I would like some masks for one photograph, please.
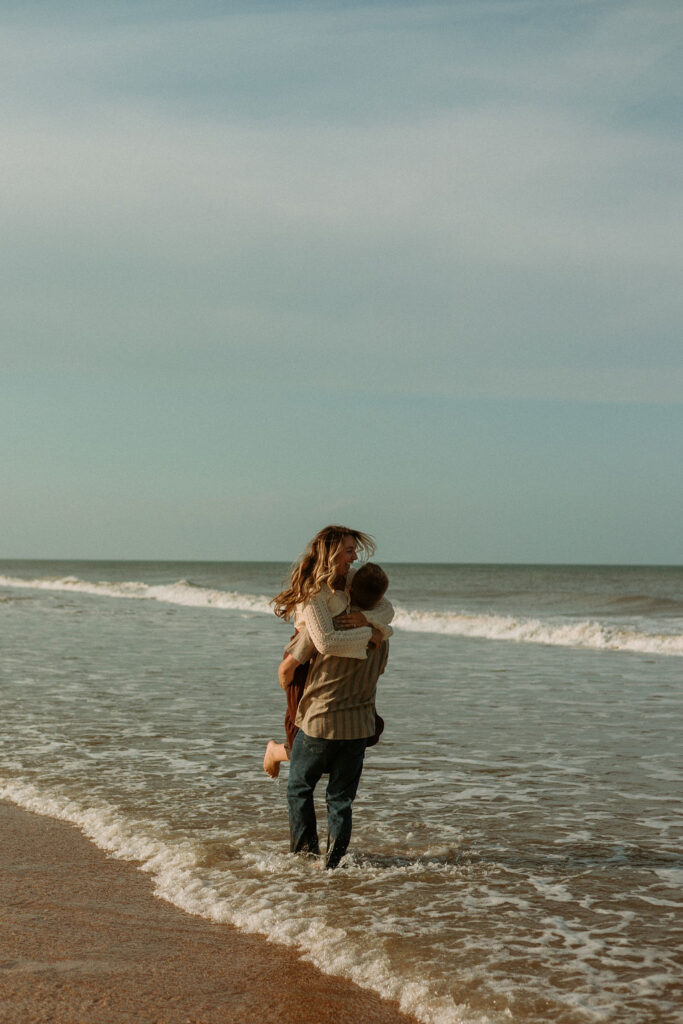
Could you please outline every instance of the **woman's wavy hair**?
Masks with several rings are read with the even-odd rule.
[[[319,531],[299,558],[292,567],[288,586],[284,589],[271,601],[276,615],[286,620],[290,619],[297,605],[306,601],[316,594],[327,584],[331,587],[338,574],[336,564],[344,546],[344,539],[348,536],[352,536],[365,559],[374,555],[375,544],[371,535],[340,525],[329,525]]]

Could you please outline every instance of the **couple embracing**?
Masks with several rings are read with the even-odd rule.
[[[384,725],[375,710],[376,684],[386,665],[393,608],[384,596],[389,582],[381,567],[368,562],[355,572],[352,567],[360,551],[366,559],[374,553],[374,542],[367,534],[342,526],[327,526],[317,534],[292,569],[288,586],[272,600],[276,615],[286,620],[293,618],[296,631],[287,647],[277,675],[287,695],[286,743],[268,743],[263,768],[275,778],[282,760],[291,761],[287,791],[291,852],[318,855],[319,849],[313,792],[322,774],[330,775],[327,787],[328,833],[325,867],[335,869],[347,850],[351,836],[352,807],[362,771],[366,747],[376,741]]]

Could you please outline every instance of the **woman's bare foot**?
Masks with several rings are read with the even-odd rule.
[[[278,778],[280,770],[280,763],[284,760],[288,760],[287,752],[283,744],[271,740],[268,742],[264,758],[263,767],[267,774],[272,778]]]

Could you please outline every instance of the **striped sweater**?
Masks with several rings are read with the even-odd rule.
[[[365,659],[332,655],[316,654],[311,662],[304,692],[300,701],[296,718],[296,725],[311,737],[330,739],[355,739],[372,736],[375,731],[375,697],[378,678],[384,670],[388,656],[388,642],[384,641],[379,648],[370,648]]]

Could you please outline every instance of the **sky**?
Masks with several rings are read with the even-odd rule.
[[[683,564],[683,247],[681,239],[683,180],[683,9],[678,0],[339,0],[106,0],[0,0],[0,136],[2,267],[0,278],[0,558],[293,559],[321,526],[336,521],[374,534],[385,561]]]

